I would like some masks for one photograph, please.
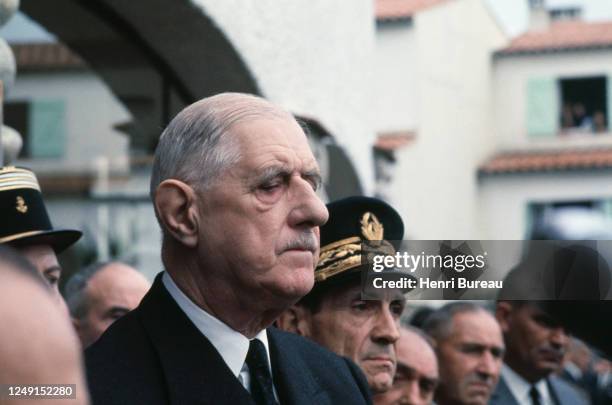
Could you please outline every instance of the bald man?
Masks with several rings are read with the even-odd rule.
[[[84,348],[88,347],[100,337],[112,323],[133,309],[136,308],[150,287],[149,281],[133,267],[119,262],[105,262],[93,264],[72,276],[66,286],[66,298],[74,326]]]
[[[89,404],[78,341],[67,319],[54,302],[53,294],[36,271],[10,250],[0,246],[0,336],[0,383],[14,385],[31,385],[74,384],[75,398],[62,398],[53,400],[53,404],[67,404],[76,405]],[[6,386],[0,392],[0,404],[40,404],[43,399],[30,397],[10,397]]]
[[[422,405],[431,404],[439,377],[437,359],[429,337],[419,330],[412,327],[401,327],[400,332],[400,337],[395,343],[397,359],[397,367],[392,386],[387,392],[373,396],[375,405]]]

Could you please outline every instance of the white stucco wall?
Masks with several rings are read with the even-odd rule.
[[[316,118],[334,135],[336,139],[348,152],[359,172],[364,187],[369,193],[373,188],[373,169],[371,148],[374,141],[374,131],[372,121],[372,77],[371,58],[374,45],[374,29],[373,4],[371,0],[297,0],[281,2],[274,0],[245,1],[241,0],[192,0],[217,24],[240,54],[256,80],[264,96],[296,113]]]
[[[498,57],[494,58],[494,69],[495,119],[499,124],[497,128],[498,146],[503,149],[515,149],[525,147],[551,146],[556,147],[572,144],[573,140],[569,138],[556,138],[545,140],[529,140],[527,133],[526,111],[527,95],[527,83],[530,78],[574,78],[590,76],[612,76],[612,50],[602,50],[555,53],[545,53],[533,55],[529,55]],[[605,143],[609,144],[612,140],[599,137],[588,137],[588,143]]]
[[[416,47],[415,34],[411,21],[404,21],[389,23],[383,23],[378,25],[376,33],[376,43],[374,55],[374,72],[375,98],[372,103],[376,113],[374,120],[374,128],[378,132],[414,130],[417,126],[417,90],[418,92],[416,69]]]
[[[491,52],[504,44],[506,38],[481,0],[458,0],[433,7],[416,15],[414,19],[416,54],[414,59],[417,89],[417,137],[414,143],[399,151],[392,201],[400,210],[406,225],[406,237],[418,239],[467,239],[480,237],[476,173],[477,167],[491,151],[494,145],[492,129],[494,125],[491,107]]]
[[[102,155],[109,158],[113,171],[128,171],[129,138],[113,129],[114,125],[130,120],[130,115],[105,84],[95,74],[88,72],[57,73],[18,73],[15,85],[6,101],[59,100],[65,102],[65,126],[66,132],[64,157],[56,159],[43,159],[23,160],[16,163],[30,167],[36,172],[48,171],[65,172],[80,172],[93,170],[95,158]]]
[[[536,202],[543,203],[571,201],[612,199],[612,171],[595,171],[593,172],[573,172],[511,175],[489,176],[482,179],[480,188],[481,204],[480,214],[486,225],[483,234],[486,239],[524,239],[527,225],[527,209],[528,203]]]

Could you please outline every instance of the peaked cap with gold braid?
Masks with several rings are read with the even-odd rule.
[[[39,245],[50,245],[58,254],[78,240],[82,234],[79,230],[54,230],[52,226],[46,210],[38,182],[33,172],[27,169],[14,167],[0,167],[0,244],[6,244],[16,247]]]
[[[404,226],[401,217],[391,206],[379,199],[359,196],[346,198],[327,204],[329,219],[327,223],[321,227],[320,234],[321,246],[319,260],[315,272],[315,287],[331,279],[338,279],[342,275],[354,272],[362,265],[361,250],[361,242],[379,243],[381,253],[394,255],[396,249],[390,241],[398,242],[403,239]]]

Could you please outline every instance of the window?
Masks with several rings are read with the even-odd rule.
[[[27,153],[29,149],[29,143],[28,145],[29,138],[27,135],[29,131],[28,122],[29,106],[29,102],[6,102],[4,105],[4,123],[13,128],[21,135],[23,142],[23,146],[19,156],[21,158],[25,158],[29,157]]]
[[[63,156],[65,147],[65,109],[64,102],[60,100],[35,100],[33,101],[20,101],[6,102],[4,106],[4,121],[7,125],[16,129],[23,138],[24,144],[19,158],[58,158]]]
[[[550,9],[549,13],[551,20],[555,21],[568,20],[579,20],[582,16],[582,9],[578,7],[566,7],[564,8],[560,8]]]
[[[598,133],[607,132],[607,105],[608,101],[606,98],[607,78],[603,77],[596,77],[573,79],[560,79],[561,104],[560,127],[562,132]]]
[[[587,232],[599,232],[600,228],[606,230],[601,234],[607,234],[612,231],[612,228],[608,229],[612,220],[612,200],[602,199],[592,200],[562,201],[543,203],[529,203],[527,207],[527,218],[526,235],[528,239],[540,239],[543,237],[542,232],[554,230],[567,233],[564,237],[571,236],[578,239]]]
[[[603,76],[572,78],[538,77],[529,79],[526,84],[526,125],[529,138],[550,138],[558,135],[577,134],[596,134],[609,133],[612,111],[612,82],[611,77]]]

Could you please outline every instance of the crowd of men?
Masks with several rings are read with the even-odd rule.
[[[350,197],[324,205],[317,193],[322,178],[302,127],[289,112],[258,97],[228,92],[201,100],[181,111],[161,134],[151,177],[151,198],[163,236],[161,256],[164,268],[151,285],[136,269],[119,262],[95,263],[71,276],[61,296],[57,284],[62,272],[56,255],[80,239],[79,231],[53,229],[35,175],[27,169],[8,167],[0,169],[0,360],[0,384],[75,384],[76,395],[54,401],[69,404],[309,404],[529,404],[534,405],[603,404],[612,402],[610,363],[596,356],[589,345],[569,336],[568,329],[546,302],[499,300],[491,305],[457,301],[409,317],[403,290],[389,290],[375,300],[362,297],[362,243],[375,241],[381,252],[392,253],[404,236],[404,223],[395,209],[377,198]],[[11,403],[16,399],[1,391],[0,403]]]

